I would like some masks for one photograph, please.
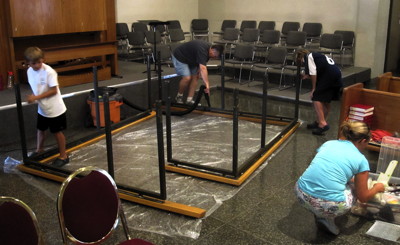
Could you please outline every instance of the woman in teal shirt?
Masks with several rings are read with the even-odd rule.
[[[368,144],[371,135],[368,126],[362,122],[344,122],[340,128],[341,136],[339,140],[332,140],[325,143],[317,150],[317,153],[310,165],[296,183],[295,190],[297,198],[304,207],[313,212],[318,222],[326,226],[330,232],[336,235],[340,232],[334,221],[335,218],[348,212],[357,199],[361,202],[366,202],[373,197],[376,193],[384,191],[384,186],[381,182],[376,184],[368,190],[369,165],[367,160],[361,151],[365,149]],[[354,189],[349,184],[354,178]]]

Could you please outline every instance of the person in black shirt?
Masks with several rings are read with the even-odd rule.
[[[312,83],[311,99],[316,113],[317,120],[312,123],[307,124],[307,129],[312,129],[312,133],[318,135],[323,135],[325,131],[329,130],[329,126],[326,120],[330,111],[330,102],[333,100],[339,100],[342,86],[341,73],[340,69],[336,65],[332,58],[320,53],[314,52],[310,52],[307,50],[301,50],[297,52],[297,61],[304,63],[305,70],[302,79],[310,78]]]
[[[205,93],[209,94],[209,88],[210,88],[206,64],[210,58],[218,58],[223,52],[223,46],[219,45],[213,45],[201,40],[192,40],[179,46],[173,51],[172,60],[177,74],[182,76],[179,86],[178,93],[176,97],[176,103],[183,103],[183,94],[188,89],[187,99],[186,103],[190,105],[194,103],[193,97],[197,86],[198,80],[200,75],[206,87]]]

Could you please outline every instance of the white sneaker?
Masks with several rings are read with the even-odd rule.
[[[181,104],[183,104],[183,96],[179,96],[177,95],[175,99],[176,103]]]
[[[330,232],[335,235],[338,235],[340,232],[339,228],[336,225],[333,218],[316,218],[316,221],[319,223],[324,225],[328,230]]]

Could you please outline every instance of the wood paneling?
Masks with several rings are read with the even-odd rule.
[[[47,35],[64,33],[83,32],[106,30],[106,17],[105,0],[92,0],[88,1],[74,0],[32,0],[28,1],[22,0],[10,0],[10,5],[12,36],[15,37],[19,37],[41,35]]]
[[[62,72],[68,71],[68,75],[74,79],[74,73],[76,69],[76,83],[79,83],[85,68],[95,66],[111,74],[103,76],[109,78],[112,74],[117,75],[118,71],[115,29],[115,0],[22,0],[5,0],[0,2],[0,30],[2,34],[0,41],[0,50],[4,55],[0,57],[1,74],[5,80],[6,70],[11,70],[17,75],[25,70],[23,53],[26,48],[32,46],[37,46],[45,50],[45,62],[52,62],[51,65]],[[65,67],[65,63],[76,63],[70,59],[84,60],[84,63]]]

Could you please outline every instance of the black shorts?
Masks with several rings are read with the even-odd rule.
[[[316,89],[313,94],[312,101],[317,101],[322,102],[329,103],[333,100],[338,100],[340,99],[341,87],[333,87],[329,88],[321,89]]]
[[[37,129],[41,131],[46,131],[44,130],[50,129],[51,134],[52,133],[56,133],[64,130],[67,128],[66,119],[66,113],[64,113],[59,116],[52,118],[48,118],[38,114],[37,123]]]

